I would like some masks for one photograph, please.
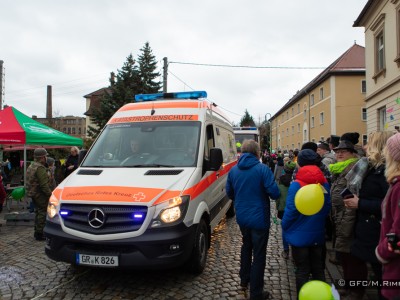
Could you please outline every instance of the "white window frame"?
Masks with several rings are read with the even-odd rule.
[[[362,109],[361,114],[361,120],[363,121],[367,121],[367,108],[362,108],[361,111]]]
[[[320,89],[320,100],[323,100],[324,98],[324,89],[322,86]]]
[[[313,106],[314,104],[314,94],[311,94],[310,97],[310,106]]]
[[[361,81],[361,93],[364,94],[365,94],[367,89],[366,84],[366,80],[364,79],[362,80]]]
[[[320,125],[323,125],[324,123],[324,112],[320,112],[319,117],[320,115]]]
[[[377,112],[378,114],[378,130],[381,131],[385,131],[386,119],[387,118],[386,113],[386,106],[379,108]]]
[[[310,122],[310,127],[313,128],[314,128],[315,124],[314,116],[312,116]]]

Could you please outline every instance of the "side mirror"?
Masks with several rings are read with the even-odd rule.
[[[209,170],[214,171],[218,171],[220,168],[223,162],[223,158],[222,151],[220,148],[211,148],[210,151]]]

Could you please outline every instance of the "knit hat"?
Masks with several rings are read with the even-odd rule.
[[[400,161],[400,133],[396,133],[396,134],[390,137],[387,141],[386,145],[388,154],[396,161]]]
[[[288,162],[284,165],[284,169],[285,173],[293,173],[296,166],[296,163],[290,161]]]
[[[354,145],[358,144],[360,135],[358,132],[347,132],[349,133],[345,133],[341,136],[340,140],[345,140],[349,141]]]
[[[312,142],[307,142],[303,144],[301,148],[301,150],[308,149],[310,149],[314,151],[315,152],[316,152],[318,147],[316,143]]]
[[[329,143],[333,145],[334,147],[338,146],[340,139],[340,137],[336,135],[331,135],[329,141]]]
[[[301,168],[302,167],[308,165],[318,165],[320,162],[320,156],[314,151],[310,149],[304,149],[300,151],[297,160],[297,162]]]
[[[49,165],[53,165],[55,163],[55,159],[50,157],[47,157],[47,164]]]
[[[48,154],[46,150],[47,149],[41,148],[36,148],[34,151],[34,157],[37,158],[45,156],[49,155]]]

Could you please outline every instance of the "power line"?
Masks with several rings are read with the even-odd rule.
[[[192,90],[196,90],[190,86],[184,81],[170,71],[168,71],[168,73],[175,77],[175,78],[181,82],[186,86]],[[230,113],[238,116],[242,116],[242,114],[239,114],[231,111],[223,107],[218,104],[216,105],[221,109],[226,111]],[[208,98],[210,101],[214,102],[216,102],[212,100]]]
[[[197,63],[187,62],[178,62],[170,61],[169,63],[175,64],[192,65],[200,66],[217,67],[238,68],[259,69],[326,69],[326,67],[303,67],[283,66],[254,66],[238,65],[234,65],[214,64]]]

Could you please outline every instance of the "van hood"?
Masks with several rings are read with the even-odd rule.
[[[97,202],[112,202],[116,204],[126,204],[128,203],[146,205],[154,205],[185,193],[185,188],[194,172],[195,168],[166,169],[130,168],[104,168],[100,169],[96,168],[79,168],[62,182],[52,193],[59,200],[63,202],[75,201],[81,203],[90,201]]]

